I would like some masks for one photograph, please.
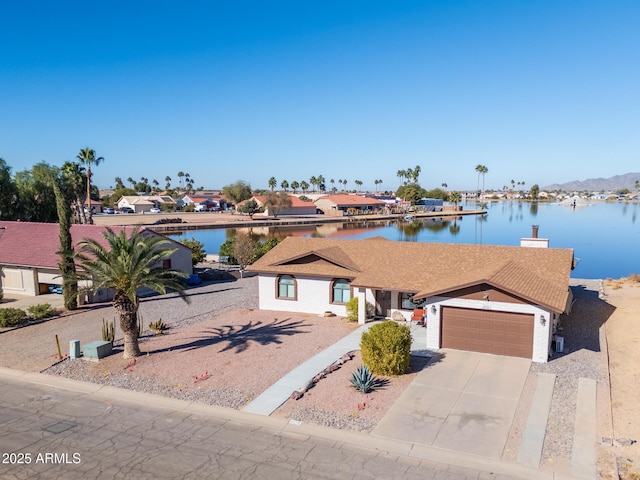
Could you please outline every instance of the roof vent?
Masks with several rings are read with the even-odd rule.
[[[533,224],[532,227],[532,238],[536,239],[538,236],[539,225],[535,224]]]

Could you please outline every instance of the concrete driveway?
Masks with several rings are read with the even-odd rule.
[[[438,352],[430,364],[421,372],[387,413],[373,432],[374,435],[492,458],[501,458],[521,393],[531,364],[530,360],[519,358],[443,349]]]

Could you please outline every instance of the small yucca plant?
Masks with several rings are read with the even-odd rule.
[[[352,385],[362,393],[365,394],[372,390],[375,386],[376,382],[376,379],[367,366],[362,365],[352,372],[352,377],[350,381]]]

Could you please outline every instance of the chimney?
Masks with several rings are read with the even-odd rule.
[[[520,244],[521,247],[527,247],[548,248],[549,246],[549,240],[542,238],[538,238],[539,229],[539,225],[535,224],[532,227],[532,233],[531,238],[522,238]]]
[[[538,236],[539,225],[535,224],[533,224],[532,227],[532,238],[536,239]]]

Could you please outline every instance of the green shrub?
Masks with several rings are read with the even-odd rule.
[[[206,253],[204,249],[204,243],[198,241],[193,237],[190,239],[181,239],[178,241],[192,250],[192,264],[195,265],[204,261],[206,257]]]
[[[54,316],[58,313],[50,304],[46,303],[47,304],[41,304],[33,305],[27,308],[27,312],[28,311],[32,318],[36,319],[36,320]]]
[[[358,322],[358,297],[352,297],[348,302],[346,306],[347,314],[347,319],[352,322]],[[374,306],[370,302],[366,302],[366,318],[374,318]]]
[[[408,327],[392,321],[385,321],[371,327],[368,332],[362,334],[360,345],[363,363],[374,373],[380,375],[389,375],[394,376],[406,373],[409,367],[410,361],[411,335]]]
[[[14,308],[2,308],[0,311],[0,327],[7,327],[16,325],[20,323],[26,319],[27,315],[23,310]]]
[[[2,302],[3,298],[3,292],[0,292],[0,303]]]

